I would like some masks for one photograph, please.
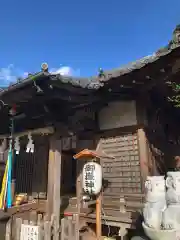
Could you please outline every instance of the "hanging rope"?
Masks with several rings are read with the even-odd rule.
[[[16,105],[14,105],[11,109],[9,113],[10,113],[11,116],[10,121],[10,132],[9,145],[8,162],[8,172],[7,189],[7,208],[10,208],[12,205],[12,193],[11,189],[12,175],[12,168],[13,152],[13,142],[14,126],[14,117],[16,113]]]

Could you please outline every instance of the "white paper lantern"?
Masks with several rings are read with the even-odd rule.
[[[86,193],[90,195],[96,195],[101,191],[102,185],[102,169],[100,165],[98,163],[94,162],[89,162],[85,164],[83,168],[83,188]]]

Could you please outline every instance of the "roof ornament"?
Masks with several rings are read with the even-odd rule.
[[[103,69],[101,68],[99,68],[98,73],[98,77],[101,79],[106,77]]]
[[[173,32],[173,37],[170,43],[170,48],[174,48],[180,45],[180,23],[179,26],[178,24]]]
[[[180,46],[180,24],[178,25],[177,25],[173,32],[172,40],[170,41],[168,45],[168,49],[173,49],[179,46]]]
[[[164,47],[159,49],[156,53],[156,54],[160,54],[165,52],[166,54],[166,52],[179,46],[180,46],[180,24],[178,25],[177,25],[173,32],[172,39],[173,40],[170,40],[168,44]]]
[[[46,72],[48,72],[48,64],[46,63],[42,63],[41,66],[41,71]]]
[[[23,79],[22,77],[18,77],[17,79],[17,83],[19,83],[24,80]]]

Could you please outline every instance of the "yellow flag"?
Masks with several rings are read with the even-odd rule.
[[[7,180],[8,166],[8,161],[7,161],[4,174],[3,178],[1,191],[0,196],[0,209],[2,209],[4,204],[4,197],[6,196],[4,196],[6,189],[7,183],[6,185]]]

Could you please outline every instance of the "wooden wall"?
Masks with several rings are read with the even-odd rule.
[[[150,170],[151,175],[165,175],[168,170],[173,170],[175,166],[175,162],[174,157],[176,156],[180,156],[180,145],[179,136],[180,134],[178,125],[179,127],[178,109],[174,108],[168,101],[165,95],[163,99],[159,98],[155,91],[148,94],[148,100],[146,104],[146,113],[148,123],[145,128],[149,149],[149,154],[151,162],[151,172]]]
[[[133,105],[131,100],[129,107],[126,101],[126,108],[123,112],[119,106],[119,113],[117,108],[112,108],[110,113],[99,117],[100,121],[99,122],[100,132],[96,135],[97,145],[103,151],[110,156],[115,157],[114,159],[106,158],[101,158],[101,163],[103,167],[103,180],[104,184],[103,189],[103,197],[102,195],[103,206],[108,213],[109,209],[115,211],[119,211],[120,202],[120,198],[124,198],[127,203],[128,210],[133,211],[137,210],[142,204],[144,192],[144,181],[145,181],[150,169],[149,167],[150,163],[148,148],[148,141],[145,132],[145,120],[146,115],[143,106],[138,104],[137,100]],[[115,117],[115,121],[111,120]],[[111,124],[108,124],[110,120]]]

